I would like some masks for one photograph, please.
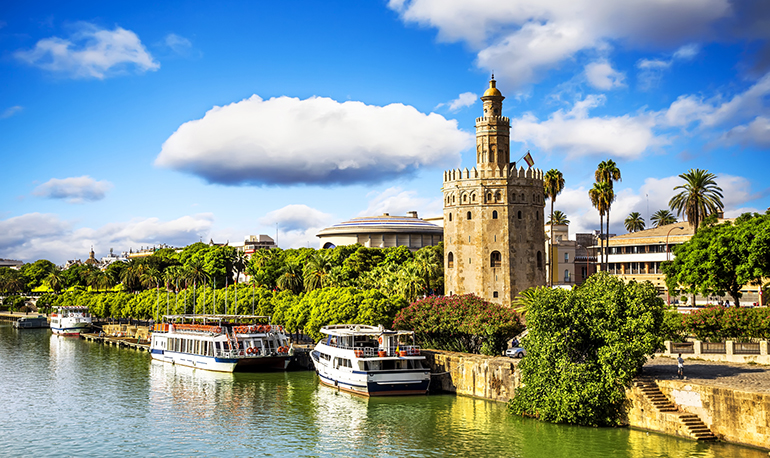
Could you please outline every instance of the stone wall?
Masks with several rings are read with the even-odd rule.
[[[704,346],[709,344],[697,340],[686,343],[687,347],[683,348],[677,348],[686,344],[676,344],[666,340],[664,352],[655,355],[660,356],[676,358],[680,353],[684,359],[698,359],[711,361],[741,363],[756,363],[766,365],[770,365],[770,358],[768,340],[758,341],[758,346],[759,352],[755,354],[740,354],[735,351],[736,345],[741,345],[731,341],[724,342],[724,351],[719,353],[705,351]]]
[[[426,358],[432,372],[431,385],[431,390],[436,390],[477,397],[500,402],[506,402],[514,395],[514,391],[519,385],[520,375],[517,366],[519,360],[506,357],[497,357],[431,350],[423,350],[422,353]]]

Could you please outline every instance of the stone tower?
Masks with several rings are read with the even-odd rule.
[[[543,221],[544,198],[543,173],[540,169],[517,168],[515,163],[510,163],[509,138],[510,125],[508,117],[502,117],[502,104],[504,97],[496,87],[493,75],[489,87],[482,97],[484,115],[476,119],[476,167],[470,169],[444,171],[443,187],[444,207],[445,294],[460,294],[473,293],[489,301],[509,305],[519,292],[532,286],[544,285],[546,280]]]

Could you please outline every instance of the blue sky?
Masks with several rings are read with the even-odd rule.
[[[666,207],[681,174],[694,167],[711,171],[724,191],[727,216],[770,207],[767,165],[770,129],[770,5],[763,1],[691,0],[670,1],[528,0],[516,1],[394,0],[388,1],[279,2],[6,2],[0,9],[0,154],[4,171],[0,187],[0,257],[32,261],[43,257],[57,262],[85,257],[92,244],[97,255],[165,243],[178,246],[209,239],[239,243],[247,234],[275,234],[280,247],[317,246],[317,230],[350,217],[415,210],[425,217],[441,215],[442,169],[473,166],[474,121],[481,111],[479,99],[493,71],[505,98],[503,113],[511,119],[511,160],[530,150],[538,168],[562,170],[567,186],[555,206],[569,215],[572,233],[598,229],[598,216],[586,197],[598,162],[612,158],[623,172],[612,214],[612,232],[623,233],[622,221],[632,210],[647,216]]]

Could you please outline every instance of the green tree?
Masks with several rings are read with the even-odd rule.
[[[628,216],[624,221],[626,230],[630,232],[635,232],[640,231],[645,229],[645,223],[644,219],[639,212],[631,212]]]
[[[552,216],[546,224],[561,225],[566,225],[571,224],[566,214],[559,210],[555,210]]]
[[[674,190],[679,189],[683,190],[670,199],[669,205],[680,217],[683,213],[689,222],[694,225],[694,231],[697,232],[700,224],[706,217],[723,210],[722,197],[722,189],[718,187],[715,180],[716,176],[706,170],[692,169],[685,173],[678,176],[685,180],[685,184],[677,186]]]
[[[603,220],[606,213],[608,216],[608,210],[611,203],[615,198],[614,192],[611,185],[605,182],[597,182],[589,192],[589,198],[592,204],[598,211],[600,215],[600,263],[602,266],[602,270],[606,270],[604,266],[604,254],[607,250],[605,243],[608,247],[608,233],[604,233],[604,227]]]
[[[652,283],[625,282],[604,272],[600,272],[588,278],[584,284],[570,291],[561,289],[540,289],[529,307],[527,314],[528,335],[521,342],[528,354],[519,365],[522,382],[508,406],[513,413],[535,417],[550,422],[597,426],[619,425],[625,413],[627,400],[625,391],[646,360],[661,344],[660,329],[663,318],[664,305]]]
[[[553,255],[553,236],[554,214],[554,206],[556,198],[563,190],[564,188],[565,181],[561,172],[556,169],[552,169],[545,173],[543,180],[544,182],[544,190],[546,197],[550,199],[551,203],[550,220],[550,229],[548,262],[549,272],[548,284],[552,286],[553,278],[553,265],[552,261]]]
[[[651,220],[653,227],[658,227],[667,225],[672,224],[677,222],[676,216],[669,211],[665,209],[661,209],[656,212],[652,215]]]
[[[329,274],[333,266],[326,252],[322,251],[317,251],[310,258],[304,268],[303,279],[304,277],[304,287],[306,291],[309,291],[330,286]]]
[[[52,264],[49,268],[45,278],[44,283],[47,287],[53,291],[58,294],[61,290],[64,284],[64,280],[62,276],[62,271],[56,266]]]
[[[608,246],[608,239],[610,232],[610,211],[612,203],[615,199],[615,195],[613,187],[613,182],[622,180],[620,171],[616,164],[613,160],[607,160],[599,163],[595,172],[595,181],[609,184],[610,192],[606,199],[606,216],[607,214],[606,224],[607,248]],[[604,250],[604,260],[605,270],[608,257],[608,250]]]
[[[56,267],[53,263],[45,259],[41,259],[31,263],[24,264],[20,269],[21,274],[25,277],[26,282],[25,289],[27,291],[31,291],[43,285],[52,268]]]
[[[295,294],[299,294],[303,289],[303,269],[299,262],[291,261],[286,263],[281,271],[281,275],[277,278],[277,287],[283,290],[287,290],[292,292]]]

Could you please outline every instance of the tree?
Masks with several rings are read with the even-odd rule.
[[[662,209],[654,213],[651,218],[651,223],[653,223],[653,227],[658,227],[667,225],[672,224],[677,222],[675,215],[668,210]]]
[[[611,203],[615,198],[614,192],[611,185],[605,182],[597,182],[589,192],[589,197],[592,204],[599,212],[600,216],[600,250],[602,254],[608,250],[605,247],[605,242],[608,246],[608,235],[604,231],[603,219],[605,214],[608,214],[608,210]],[[602,255],[600,262],[602,266],[602,270],[606,270],[604,268],[603,256]]]
[[[303,286],[303,270],[299,262],[291,261],[286,263],[281,270],[281,274],[278,278],[277,285],[281,290],[287,290],[292,292],[295,294],[302,292]]]
[[[46,276],[44,282],[45,285],[56,293],[58,294],[61,290],[64,282],[60,269],[56,266],[52,264],[49,268]]]
[[[625,220],[625,227],[627,231],[631,232],[635,232],[640,231],[645,229],[645,221],[641,216],[639,212],[631,212]]]
[[[666,283],[669,291],[682,287],[692,294],[722,295],[727,292],[733,299],[736,306],[740,304],[741,290],[743,286],[750,283],[759,284],[764,277],[770,276],[770,215],[742,215],[733,224],[729,222],[711,226],[702,226],[689,241],[673,247],[674,259],[670,262],[663,263],[662,268],[666,276]]]
[[[245,253],[241,250],[237,250],[233,255],[232,260],[232,266],[235,271],[235,282],[237,286],[241,273],[245,271],[247,265],[249,260]]]
[[[570,224],[566,214],[559,210],[556,210],[551,217],[547,223],[547,224],[551,224],[558,225],[566,225]]]
[[[306,291],[311,291],[315,289],[323,288],[331,285],[330,284],[329,274],[333,266],[325,252],[321,251],[317,251],[308,261],[308,262],[305,266],[303,275],[304,279],[304,286]]]
[[[561,289],[539,289],[527,312],[528,335],[521,340],[527,355],[518,366],[521,372],[521,384],[508,406],[515,414],[531,416],[549,422],[596,426],[619,425],[626,412],[626,390],[646,360],[662,343],[660,329],[663,319],[664,304],[652,283],[625,282],[605,272],[600,272],[588,278],[584,284],[570,291]]]
[[[694,231],[697,232],[701,221],[711,214],[721,211],[724,207],[721,201],[723,197],[721,188],[717,186],[715,180],[716,176],[706,170],[692,169],[685,173],[678,176],[685,180],[685,184],[677,186],[673,190],[682,189],[680,193],[671,198],[669,205],[672,210],[676,211],[678,216],[685,215],[687,219],[694,227]]]
[[[612,202],[615,200],[615,195],[613,187],[613,183],[616,181],[621,181],[621,173],[615,162],[611,160],[601,161],[595,172],[595,178],[597,182],[601,182],[609,184],[610,194],[606,204],[606,213],[607,217],[606,222],[606,233],[607,240],[606,244],[608,248],[610,229],[610,211]],[[604,250],[604,262],[605,268],[608,261],[608,250]]]
[[[24,264],[20,269],[21,274],[26,280],[25,291],[31,291],[42,285],[52,269],[56,267],[52,262],[42,259],[31,263]]]
[[[556,169],[550,169],[545,175],[543,179],[544,183],[544,189],[545,195],[551,200],[550,225],[549,250],[548,258],[549,274],[548,284],[552,286],[553,270],[553,265],[552,261],[553,253],[553,236],[554,214],[554,206],[557,195],[561,193],[563,190],[565,182],[562,173]]]

